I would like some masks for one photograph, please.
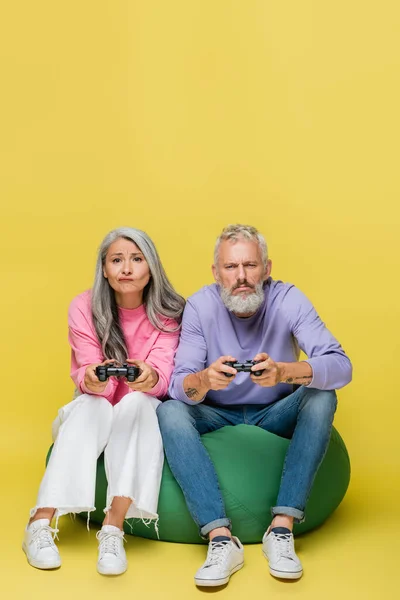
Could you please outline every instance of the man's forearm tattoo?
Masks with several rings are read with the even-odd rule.
[[[190,388],[184,391],[189,399],[193,398],[199,394],[198,390],[194,388]]]
[[[300,377],[288,378],[283,381],[283,383],[292,384],[309,384],[312,380],[312,376],[304,376]]]

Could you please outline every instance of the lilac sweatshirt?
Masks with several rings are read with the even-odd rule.
[[[312,381],[307,387],[328,390],[341,388],[351,381],[352,373],[351,363],[339,343],[328,330],[305,295],[293,285],[269,278],[264,287],[265,299],[263,304],[253,316],[246,318],[239,318],[227,310],[220,297],[218,284],[205,286],[188,299],[184,312],[180,342],[175,358],[175,365],[168,392],[172,398],[193,405],[199,403],[188,399],[183,388],[183,381],[188,374],[202,371],[222,355],[231,355],[240,361],[251,360],[258,352],[266,352],[275,362],[293,362],[298,360],[300,349],[307,355],[307,362],[311,365],[313,373]],[[295,386],[282,383],[269,388],[258,386],[252,382],[248,373],[239,373],[225,390],[209,391],[206,397],[207,403],[218,405],[258,404],[267,405],[294,392]]]

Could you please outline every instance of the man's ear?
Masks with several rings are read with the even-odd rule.
[[[219,282],[219,279],[217,267],[213,264],[212,267],[211,267],[214,278],[217,283]]]
[[[265,270],[264,281],[266,281],[269,277],[271,273],[272,267],[272,262],[269,258],[267,261],[266,269]]]

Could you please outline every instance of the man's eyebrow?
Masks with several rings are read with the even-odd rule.
[[[223,263],[225,267],[226,266],[231,265],[236,266],[240,263],[233,261],[227,261]],[[259,262],[255,259],[249,260],[251,259],[243,261],[242,260],[242,264],[258,263],[256,262]]]

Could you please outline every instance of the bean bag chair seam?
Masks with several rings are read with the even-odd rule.
[[[243,504],[238,499],[232,492],[226,489],[222,489],[223,495],[225,499],[229,496],[234,499],[244,512],[245,512],[253,518],[255,522],[259,524],[261,526],[263,526],[263,522],[261,521],[259,516],[255,515],[252,511],[250,511],[248,507]]]

